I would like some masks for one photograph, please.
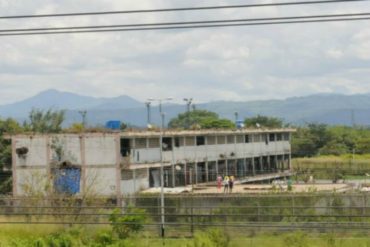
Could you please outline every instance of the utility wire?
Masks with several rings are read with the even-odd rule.
[[[47,31],[25,32],[16,32],[0,33],[0,36],[14,36],[37,35],[65,34],[88,33],[116,32],[138,31],[161,30],[185,29],[206,28],[226,27],[249,26],[272,25],[281,24],[287,24],[310,23],[332,22],[349,21],[369,20],[370,17],[358,17],[356,18],[342,18],[322,19],[304,20],[286,21],[282,21],[254,22],[252,23],[248,22],[222,24],[213,24],[191,25],[185,25],[163,26],[148,27],[128,28],[117,28],[97,29],[79,30],[57,31]]]
[[[71,13],[49,14],[27,15],[0,16],[0,19],[10,19],[33,18],[57,17],[80,16],[103,15],[123,14],[144,13],[164,12],[187,11],[211,10],[220,9],[246,8],[257,7],[285,6],[294,5],[302,5],[325,4],[331,3],[350,2],[354,2],[369,1],[367,0],[317,0],[313,1],[288,2],[267,3],[261,4],[228,5],[214,6],[195,7],[173,8],[152,9],[134,10],[113,11],[93,12],[79,12]]]
[[[265,18],[232,19],[230,20],[217,20],[201,21],[179,22],[171,22],[149,23],[131,24],[109,25],[82,26],[57,27],[35,28],[10,29],[0,29],[0,33],[15,32],[23,32],[46,31],[54,31],[88,29],[95,29],[116,28],[139,27],[162,26],[190,25],[191,25],[222,23],[250,22],[272,21],[285,20],[314,19],[323,18],[346,17],[354,17],[369,16],[370,12],[365,13],[343,14],[320,15],[300,16],[281,17]]]

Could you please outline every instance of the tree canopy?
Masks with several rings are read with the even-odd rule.
[[[50,109],[46,111],[41,110],[37,109],[32,109],[29,115],[29,121],[24,123],[24,127],[26,131],[31,131],[41,133],[57,133],[61,132],[62,128],[62,124],[65,118],[65,111],[63,110],[58,110],[54,111]]]
[[[204,110],[194,110],[189,112],[181,113],[176,117],[170,120],[168,126],[171,128],[192,128],[196,127],[205,129],[216,128],[233,128],[236,126],[231,120],[219,118],[218,114],[210,111]]]
[[[258,115],[255,117],[245,119],[244,123],[246,127],[252,127],[254,128],[260,126],[260,127],[271,128],[282,128],[283,126],[283,122],[282,120],[278,118],[265,116],[261,115]]]

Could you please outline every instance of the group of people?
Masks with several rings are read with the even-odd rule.
[[[229,176],[225,175],[222,179],[222,176],[218,175],[217,180],[217,186],[218,192],[221,192],[222,184],[224,188],[224,193],[231,193],[233,189],[234,183],[234,176]]]

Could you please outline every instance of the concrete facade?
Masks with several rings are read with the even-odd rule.
[[[185,131],[164,131],[163,136],[163,149],[160,151],[160,133],[151,131],[112,133],[57,134],[53,135],[20,135],[12,136],[13,176],[13,195],[24,195],[38,189],[47,188],[52,191],[53,169],[70,166],[77,167],[81,170],[80,187],[80,193],[92,193],[105,196],[116,196],[133,193],[151,187],[156,187],[160,185],[160,179],[161,154],[164,167],[164,185],[170,187],[182,186],[197,183],[215,182],[217,175],[232,175],[238,178],[244,178],[263,173],[276,173],[290,169],[290,134],[295,130],[289,129],[244,129],[233,131],[229,130]]]

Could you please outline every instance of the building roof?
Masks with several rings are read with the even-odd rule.
[[[247,134],[270,133],[289,133],[297,131],[292,128],[267,129],[263,128],[254,129],[246,128],[242,129],[229,130],[223,129],[218,129],[196,130],[179,130],[165,129],[163,132],[163,136],[189,136],[202,135],[206,136],[211,135],[217,135],[240,134]],[[128,130],[130,131],[118,132],[100,132],[92,133],[94,132],[76,133],[63,133],[55,134],[51,133],[49,134],[29,133],[12,135],[8,135],[4,136],[4,137],[9,139],[13,137],[31,137],[54,136],[85,136],[89,137],[100,136],[108,136],[133,137],[159,137],[161,134],[159,130]]]

